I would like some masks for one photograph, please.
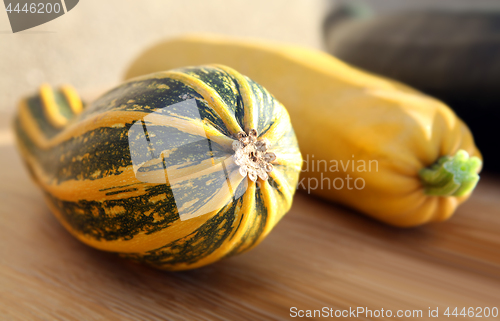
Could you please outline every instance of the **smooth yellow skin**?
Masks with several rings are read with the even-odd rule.
[[[134,61],[126,73],[126,79],[153,72],[186,66],[213,63],[226,64],[260,83],[285,105],[290,114],[304,159],[309,161],[309,168],[303,166],[300,185],[311,193],[356,209],[372,217],[395,226],[408,227],[449,218],[455,210],[470,194],[462,197],[442,197],[425,195],[418,171],[433,164],[444,155],[452,156],[461,148],[472,156],[481,157],[468,128],[445,104],[404,85],[354,68],[325,53],[301,47],[263,42],[204,35],[184,37],[160,43],[145,52]],[[321,180],[327,178],[332,182],[338,177],[344,181],[344,189],[320,188]],[[312,171],[311,164],[312,159],[316,168],[319,160],[326,160],[328,171],[321,161],[321,171]],[[353,183],[358,177],[366,182],[363,190],[354,188]],[[347,188],[347,174],[350,178],[351,190]],[[338,172],[331,166],[338,161]],[[343,169],[340,160],[345,165],[349,161],[348,168]],[[365,161],[365,172],[359,166]],[[354,172],[351,160],[355,160]],[[341,186],[338,179],[335,186]],[[313,190],[317,181],[319,186]],[[370,161],[372,166],[368,172]]]

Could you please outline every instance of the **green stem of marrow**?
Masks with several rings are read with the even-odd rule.
[[[479,180],[478,173],[482,165],[482,161],[477,157],[469,157],[469,155],[465,150],[460,150],[453,156],[446,156],[442,157],[434,164],[427,168],[420,170],[419,174],[424,186],[425,194],[433,196],[462,196],[472,192]]]

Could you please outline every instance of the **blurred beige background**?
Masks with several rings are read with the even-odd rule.
[[[159,40],[189,32],[207,32],[246,37],[256,37],[295,43],[319,48],[321,43],[320,30],[321,22],[325,13],[326,1],[320,0],[263,0],[241,1],[219,0],[185,0],[181,1],[163,0],[149,0],[145,1],[129,0],[81,0],[75,8],[59,18],[37,27],[12,35],[6,12],[0,9],[0,113],[10,117],[18,99],[23,95],[32,93],[40,83],[45,82],[55,85],[70,83],[83,93],[94,93],[118,84],[127,65],[144,49]]]
[[[186,33],[206,32],[245,37],[255,37],[293,43],[318,48],[322,48],[321,24],[328,10],[336,4],[335,0],[209,0],[143,0],[82,0],[74,9],[61,17],[42,25],[16,34],[12,34],[6,11],[0,9],[0,126],[9,123],[18,98],[35,91],[42,81],[55,85],[69,83],[75,86],[80,93],[93,95],[113,86],[118,83],[128,63],[147,47],[162,39]],[[431,6],[435,7],[450,6],[460,9],[471,7],[485,7],[498,6],[499,0],[367,0],[381,12],[413,7]]]

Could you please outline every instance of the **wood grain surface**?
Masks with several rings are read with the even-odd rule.
[[[13,144],[10,132],[3,126],[0,135],[0,320],[259,320],[290,319],[290,307],[305,310],[328,308],[340,310],[361,307],[377,310],[422,310],[423,317],[413,319],[428,320],[428,309],[439,307],[440,319],[450,319],[441,315],[447,307],[500,307],[500,178],[484,175],[471,199],[461,206],[453,218],[447,222],[411,229],[392,228],[351,211],[300,193],[295,198],[293,207],[266,240],[254,250],[197,270],[175,273],[160,271],[123,260],[112,254],[98,251],[83,245],[66,232],[49,211],[40,192],[30,180]],[[383,320],[392,318],[368,317],[359,315],[360,320]]]

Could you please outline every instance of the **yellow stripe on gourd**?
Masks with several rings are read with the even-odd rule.
[[[300,170],[303,162],[299,151],[295,152],[297,153],[284,153],[280,152],[276,154],[277,157],[275,161],[273,161],[273,164],[276,164],[288,166],[293,166],[298,170]]]
[[[267,139],[271,144],[271,145],[279,144],[279,141],[283,136],[291,127],[290,120],[288,114],[282,106],[276,116],[274,122],[271,126],[261,137]],[[272,145],[271,149],[272,152]]]
[[[27,108],[26,101],[23,100],[19,108],[20,112],[19,116],[23,130],[27,133],[29,137],[36,146],[41,149],[48,149],[56,146],[72,138],[81,136],[87,132],[98,129],[102,127],[110,127],[133,122],[144,117],[146,113],[126,111],[112,111],[90,117],[79,122],[80,123],[71,124],[66,128],[48,141],[43,135],[36,122]],[[195,126],[194,124],[188,125],[186,120],[164,116],[150,118],[159,121],[159,123],[167,123],[166,117],[171,120],[176,120],[168,126],[175,127],[176,123],[179,128],[184,128],[184,132],[190,133],[194,130],[199,131],[199,127],[202,125],[206,136],[210,137],[210,140],[224,146],[231,146],[233,139],[226,136],[206,122],[200,122]]]
[[[70,107],[74,114],[79,114],[81,113],[83,109],[83,105],[79,95],[73,87],[69,85],[64,85],[60,87],[60,89],[67,101]]]
[[[212,186],[209,188],[214,189],[212,195],[208,201],[194,212],[190,213],[183,213],[183,207],[178,208],[178,211],[182,213],[183,217],[182,215],[183,220],[191,219],[193,217],[204,215],[203,211],[210,212],[215,208],[219,210],[221,209],[229,203],[234,194],[234,192],[230,183],[231,182],[238,186],[243,179],[243,177],[237,171],[233,171],[228,174],[225,182],[216,190]],[[210,174],[210,172],[214,172],[211,167],[201,174],[196,176],[204,176]],[[179,182],[170,184],[173,191],[180,186],[175,185],[183,181],[177,181]],[[220,171],[221,166],[214,166],[214,168]],[[185,180],[191,179],[193,177],[186,177]]]
[[[230,113],[228,108],[226,104],[218,94],[217,92],[216,92],[205,83],[197,78],[181,72],[171,71],[162,74],[172,79],[177,80],[194,89],[200,94],[201,94],[209,106],[209,107],[213,109],[232,133],[235,134],[243,130],[242,129],[236,120],[234,116]]]
[[[283,195],[288,204],[291,204],[292,202],[293,195],[295,191],[295,188],[290,186],[288,183],[287,179],[279,172],[281,171],[274,170],[268,174],[270,175],[268,176],[272,177],[278,187],[280,191]]]
[[[278,213],[277,209],[280,208],[277,203],[278,202],[277,197],[275,194],[267,179],[261,183],[261,193],[263,196],[263,201],[264,205],[268,212],[267,215],[267,219],[265,223],[264,228],[262,232],[259,236],[258,239],[253,246],[251,246],[248,250],[252,248],[261,242],[269,233],[276,224],[281,217],[282,216],[278,217]]]
[[[38,178],[37,181],[45,191],[49,192],[52,196],[65,201],[71,201],[76,202],[83,199],[100,201],[105,199],[109,200],[123,198],[123,195],[106,195],[109,191],[108,189],[126,184],[136,183],[139,182],[136,178],[132,167],[125,168],[121,174],[108,176],[97,180],[70,180],[55,184],[51,184],[52,180],[44,171],[37,160],[25,150],[22,150],[36,177]],[[127,193],[127,197],[139,196],[145,193],[142,188],[137,191]],[[76,189],[79,193],[74,193]]]
[[[73,235],[83,242],[89,245],[102,250],[116,252],[129,253],[144,252],[154,250],[180,238],[194,231],[217,213],[221,209],[219,208],[205,214],[193,217],[185,221],[177,221],[167,228],[152,234],[147,235],[143,233],[134,236],[133,240],[126,241],[120,240],[109,241],[103,240],[97,240],[77,232],[65,221],[59,211],[49,202],[53,211],[65,226]],[[46,182],[42,182],[41,187],[51,195],[62,200],[75,202],[84,199],[87,201],[92,200],[102,201],[123,198],[126,193],[126,198],[142,195],[146,193],[145,188],[151,184],[133,185],[138,191],[124,193],[119,195],[111,195],[105,196],[106,191],[98,191],[97,188],[104,189],[109,185],[111,187],[118,186],[125,182],[130,183],[134,178],[133,170],[129,167],[122,175],[111,176],[98,180],[92,181],[88,180],[84,181],[77,181],[73,180],[57,185],[47,185]],[[236,171],[232,171],[230,175],[233,185],[238,186],[244,178]],[[223,205],[228,203],[229,199],[233,196],[232,193],[221,193],[219,203]],[[219,259],[221,254],[215,254],[223,248],[225,256],[232,248],[231,246],[220,247],[213,256],[211,260],[215,261]],[[43,177],[37,168],[36,163],[32,163],[34,169],[37,173],[36,177]],[[250,207],[248,199],[244,204],[241,210],[244,211],[243,207]],[[79,190],[78,196],[71,192],[75,190]],[[88,185],[83,188],[82,183]],[[249,194],[245,194],[246,199]],[[206,175],[207,171],[202,174]],[[253,196],[254,192],[249,195]],[[244,225],[248,218],[245,219]]]
[[[143,185],[134,185],[139,190],[112,195],[106,195],[112,188],[121,186],[125,184],[142,183],[137,179],[132,166],[125,168],[119,168],[123,172],[118,175],[110,175],[99,179],[93,180],[89,179],[85,180],[77,180],[73,179],[52,184],[52,178],[44,172],[39,163],[33,156],[25,152],[26,157],[28,162],[31,166],[43,188],[56,198],[66,201],[71,201],[76,202],[83,199],[89,201],[99,201],[104,199],[109,200],[140,196],[146,193],[144,188],[156,184],[151,184],[143,182]],[[222,157],[215,159],[216,166],[212,166],[212,158],[202,161],[200,164],[180,169],[174,169],[175,177],[171,184],[175,184],[187,179],[192,179],[204,176],[217,171],[223,171],[220,165],[225,158]],[[164,169],[156,171],[151,175],[165,175]],[[230,183],[235,186],[235,181]],[[234,167],[229,169],[235,171]],[[73,192],[77,189],[78,193]]]
[[[63,225],[71,234],[82,242],[90,246],[100,250],[113,252],[126,253],[142,253],[160,248],[193,232],[204,224],[210,219],[217,214],[217,210],[185,221],[177,220],[166,228],[151,234],[147,234],[143,232],[136,234],[132,240],[114,240],[110,241],[104,240],[97,240],[87,236],[74,230],[57,208],[48,199],[47,203],[54,214]]]
[[[212,263],[229,254],[239,242],[247,230],[252,218],[256,213],[255,204],[256,183],[248,180],[247,180],[248,184],[247,189],[243,197],[241,208],[235,210],[235,215],[240,215],[240,220],[237,224],[233,225],[233,229],[235,229],[235,233],[231,236],[227,237],[221,246],[211,254],[198,261],[193,264],[184,264],[175,266],[172,270],[177,270],[192,269]],[[247,215],[243,215],[242,213],[248,213]]]
[[[244,115],[244,121],[245,131],[247,132],[251,129],[257,128],[258,120],[258,113],[255,109],[254,105],[255,106],[252,93],[252,90],[248,82],[245,77],[231,68],[223,65],[213,65],[213,66],[223,70],[233,77],[237,81],[239,86],[245,112]]]
[[[62,114],[55,100],[55,96],[53,91],[49,84],[44,84],[39,88],[39,93],[43,108],[43,112],[48,122],[55,128],[62,128],[68,123],[68,119]]]

